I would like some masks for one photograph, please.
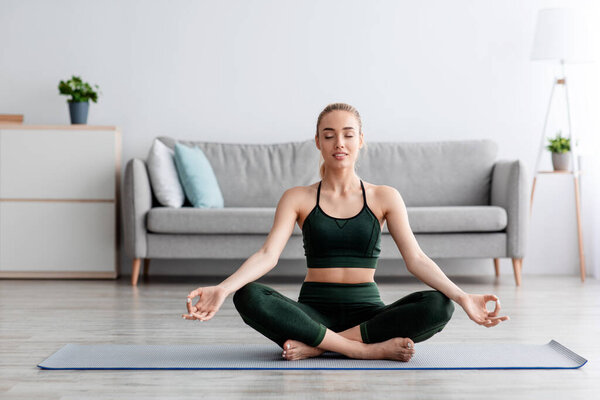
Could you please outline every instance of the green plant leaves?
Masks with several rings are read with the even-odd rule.
[[[59,92],[62,95],[72,96],[67,102],[87,102],[90,100],[96,103],[98,98],[98,93],[94,89],[99,89],[99,85],[95,85],[92,87],[88,82],[83,82],[81,78],[73,75],[71,79],[67,81],[60,81],[58,86]]]
[[[570,138],[566,138],[561,136],[561,132],[559,131],[554,139],[548,138],[549,143],[545,148],[553,153],[566,153],[570,151]]]

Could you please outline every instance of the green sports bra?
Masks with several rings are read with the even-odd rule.
[[[381,231],[379,220],[367,205],[364,184],[360,180],[364,204],[358,215],[348,218],[335,218],[328,215],[320,208],[319,203],[321,182],[319,182],[316,205],[306,218],[302,226],[303,242],[308,268],[333,268],[338,267],[361,268],[376,268],[378,259],[381,249],[380,245]]]

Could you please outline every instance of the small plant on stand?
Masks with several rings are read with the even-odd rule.
[[[561,131],[559,131],[555,138],[548,138],[549,143],[546,147],[552,154],[552,161],[553,167],[555,171],[564,171],[568,170],[571,152],[571,147],[570,138],[566,138],[561,136]]]

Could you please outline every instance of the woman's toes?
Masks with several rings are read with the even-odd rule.
[[[290,339],[289,339],[285,341],[283,345],[283,350],[285,351],[289,350],[294,347],[294,341]]]
[[[294,343],[294,341],[290,339],[290,340],[285,341],[283,345],[282,354],[283,358],[284,358],[288,360],[292,360],[294,357],[296,351]]]
[[[323,350],[309,346],[301,342],[293,340],[287,340],[283,345],[282,353],[282,357],[283,357],[289,360],[297,360],[312,357],[318,356],[323,353]]]

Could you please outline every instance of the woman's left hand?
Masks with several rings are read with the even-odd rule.
[[[459,303],[463,308],[471,320],[479,324],[489,328],[509,319],[509,316],[498,316],[500,309],[500,301],[497,296],[490,294],[480,295],[482,294],[467,294],[461,298]],[[485,304],[489,301],[494,301],[496,306],[493,312],[489,312],[487,309]]]

